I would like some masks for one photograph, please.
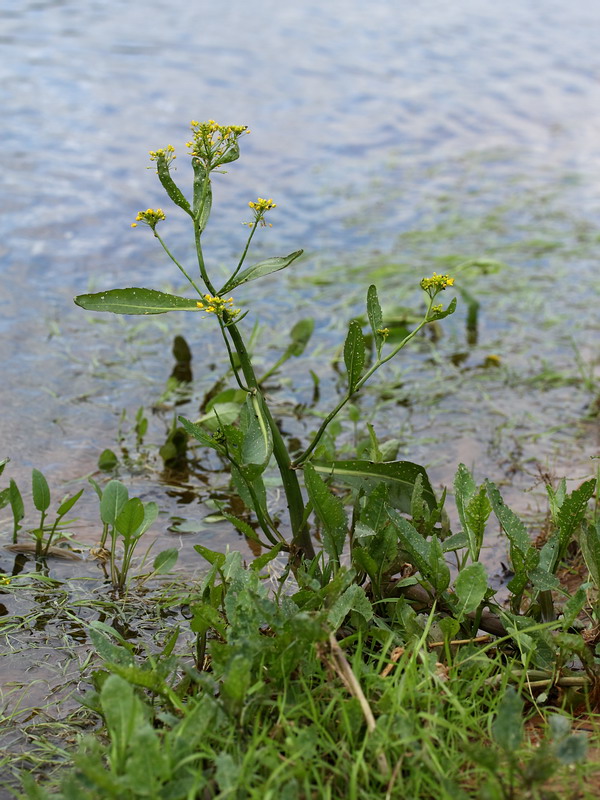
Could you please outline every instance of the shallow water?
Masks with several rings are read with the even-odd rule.
[[[179,148],[178,176],[185,177],[184,143],[190,118],[249,124],[252,132],[242,143],[243,157],[219,180],[209,242],[214,270],[233,259],[243,239],[246,202],[257,195],[276,198],[275,227],[262,232],[255,255],[285,253],[304,246],[308,256],[291,273],[245,292],[263,326],[261,355],[266,366],[278,356],[267,345],[284,335],[295,316],[314,315],[318,322],[308,364],[290,363],[278,403],[310,402],[309,365],[323,376],[323,398],[331,397],[330,361],[348,316],[361,312],[367,284],[376,279],[389,311],[410,302],[410,290],[423,275],[480,255],[506,264],[496,275],[465,271],[463,285],[481,304],[476,342],[466,334],[464,302],[437,342],[424,341],[384,376],[392,387],[383,410],[375,390],[365,393],[363,413],[373,412],[381,436],[401,439],[400,456],[429,465],[435,484],[449,483],[458,460],[506,486],[510,501],[534,515],[542,505],[534,492],[524,501],[520,491],[536,486],[538,467],[578,479],[592,473],[599,442],[598,423],[584,419],[597,391],[599,327],[596,298],[600,161],[600,53],[596,45],[600,6],[590,1],[567,6],[557,0],[437,3],[349,2],[279,4],[263,0],[251,6],[236,0],[219,10],[206,3],[65,2],[25,2],[1,10],[4,193],[0,198],[0,328],[3,376],[0,386],[0,455],[12,458],[7,472],[26,491],[32,466],[44,470],[57,497],[77,488],[107,446],[117,450],[119,419],[125,409],[124,443],[135,451],[132,416],[143,405],[150,422],[146,454],[120,476],[145,499],[155,498],[162,508],[157,546],[244,546],[226,526],[197,523],[211,511],[197,501],[199,476],[162,476],[155,448],[163,442],[175,409],[160,400],[173,365],[170,349],[174,334],[184,334],[194,351],[194,402],[177,409],[191,416],[217,374],[221,355],[212,328],[175,315],[140,322],[86,314],[70,300],[78,292],[127,285],[179,288],[179,280],[146,231],[129,227],[140,207],[167,205],[147,160],[147,151],[171,142]],[[82,502],[76,537],[88,545],[98,538],[96,500],[90,489]],[[164,229],[182,259],[192,256],[181,219],[173,214]],[[301,434],[315,426],[298,422],[287,404],[286,431]],[[0,568],[12,572],[14,554],[3,553]],[[66,578],[73,566],[55,563],[54,574]],[[503,551],[493,550],[489,569],[497,569]],[[172,532],[179,516],[189,533]],[[500,368],[489,366],[489,356],[500,356]]]

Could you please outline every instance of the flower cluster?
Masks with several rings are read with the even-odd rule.
[[[204,302],[200,301],[197,302],[197,307],[202,310],[208,313],[213,313],[222,319],[225,314],[230,321],[238,316],[241,310],[238,308],[233,308],[233,298],[224,299],[218,296],[213,296],[209,294],[204,294]]]
[[[162,209],[154,209],[150,208],[145,211],[140,211],[136,217],[136,222],[132,223],[131,227],[137,227],[137,223],[140,222],[146,224],[154,231],[158,222],[165,219],[165,215]]]
[[[239,157],[239,149],[238,140],[241,135],[249,132],[247,126],[237,126],[233,125],[223,126],[212,120],[206,122],[191,121],[191,126],[193,137],[187,144],[191,155],[201,160],[208,172],[223,164],[235,160]]]
[[[276,206],[272,199],[264,199],[259,197],[256,202],[252,201],[248,202],[249,207],[253,210],[255,217],[254,221],[246,223],[243,223],[251,227],[259,223],[264,228],[267,224],[264,219],[265,212],[277,207]]]
[[[445,274],[439,276],[435,272],[431,278],[423,278],[420,283],[421,288],[432,298],[441,291],[454,284],[454,279]]]
[[[160,159],[164,159],[167,167],[169,166],[176,157],[174,148],[172,145],[168,145],[166,148],[162,148],[155,151],[149,151],[151,161],[159,161]]]

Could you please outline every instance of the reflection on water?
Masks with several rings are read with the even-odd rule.
[[[572,8],[557,0],[435,3],[347,2],[282,4],[264,0],[249,6],[237,0],[226,5],[93,2],[25,2],[0,10],[4,191],[0,197],[0,327],[3,379],[0,383],[0,456],[11,456],[10,473],[24,488],[32,466],[40,467],[55,486],[93,472],[100,452],[114,446],[123,408],[130,424],[138,407],[152,408],[147,442],[163,444],[176,410],[193,416],[199,399],[217,380],[221,354],[215,336],[184,318],[159,318],[137,322],[87,315],[71,303],[74,293],[135,283],[164,289],[177,280],[149,237],[129,227],[139,208],[163,203],[159,185],[147,169],[147,150],[170,143],[182,148],[190,118],[250,124],[252,135],[243,142],[244,157],[218,182],[209,251],[213,270],[230,261],[241,245],[246,202],[258,195],[277,199],[276,224],[257,245],[256,255],[282,253],[304,246],[309,254],[288,279],[293,299],[282,290],[278,305],[247,288],[264,327],[262,355],[282,334],[278,316],[315,315],[320,346],[308,364],[324,378],[329,372],[329,349],[343,330],[335,315],[357,314],[368,282],[381,279],[390,308],[403,303],[403,288],[434,268],[480,255],[501,259],[509,267],[488,279],[471,275],[467,288],[481,300],[477,343],[465,337],[464,312],[444,326],[444,338],[415,352],[393,376],[395,394],[379,417],[383,430],[404,440],[400,455],[429,463],[436,481],[447,481],[458,457],[496,480],[523,475],[536,458],[571,464],[575,477],[588,473],[589,457],[598,447],[597,425],[576,441],[574,420],[585,415],[586,387],[559,382],[565,369],[578,376],[566,335],[572,335],[588,366],[597,358],[598,322],[586,305],[599,280],[594,265],[597,233],[591,224],[599,200],[600,54],[596,44],[600,5],[582,1]],[[155,473],[142,468],[131,479],[139,496],[157,498],[164,512],[156,526],[162,542],[188,548],[187,538],[168,532],[174,515],[206,516],[209,510],[189,501],[190,493],[164,489]],[[194,351],[195,403],[176,407],[160,401],[174,366],[170,348],[175,335],[183,335]],[[309,403],[313,387],[303,364],[292,362],[286,374],[294,383],[276,394],[289,435],[306,433],[292,411],[297,399]],[[82,504],[81,540],[95,542],[96,499],[90,490]],[[183,220],[171,214],[169,234],[183,260],[191,258]],[[204,544],[240,543],[220,525],[204,526]],[[501,357],[502,370],[496,374],[479,368],[491,354]],[[555,439],[544,438],[541,417],[557,430]],[[470,375],[482,375],[470,391],[464,385]],[[334,385],[323,382],[324,404]]]

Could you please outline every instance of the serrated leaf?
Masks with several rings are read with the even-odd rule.
[[[486,484],[487,492],[495,514],[503,529],[513,546],[517,548],[523,555],[531,548],[531,541],[528,533],[523,523],[519,518],[505,503],[499,491],[493,482],[488,481]]]
[[[45,512],[49,508],[51,500],[48,484],[43,474],[38,469],[32,469],[32,484],[33,500],[35,508],[41,512]]]
[[[298,250],[284,257],[276,257],[268,259],[253,265],[240,272],[235,278],[229,280],[219,291],[219,295],[230,292],[237,287],[247,282],[263,277],[267,275],[281,270],[287,267],[303,253],[303,250]]]
[[[469,613],[473,612],[477,609],[484,598],[488,587],[488,583],[487,574],[484,566],[480,561],[469,565],[462,569],[456,579],[454,585],[458,601],[455,613],[458,619],[462,621]]]
[[[351,584],[334,603],[330,609],[328,614],[327,619],[332,631],[335,632],[340,626],[350,611],[354,611],[362,616],[364,620],[368,622],[373,616],[373,608],[362,587],[356,584]]]
[[[348,530],[348,521],[341,501],[331,493],[324,481],[320,478],[312,464],[308,461],[304,466],[304,479],[306,488],[316,516],[324,527],[323,541],[325,550],[332,560],[338,564]]]
[[[184,298],[155,290],[142,288],[122,288],[97,293],[80,295],[74,298],[74,302],[79,306],[89,311],[134,315],[149,315],[160,314],[175,310],[199,312],[196,299]]]
[[[558,521],[561,555],[565,551],[575,532],[579,527],[585,515],[587,509],[587,505],[594,492],[596,484],[595,478],[585,482],[565,498],[558,513]]]
[[[349,324],[349,328],[344,347],[344,359],[348,376],[349,392],[352,393],[361,376],[364,367],[365,357],[365,341],[360,324],[355,320],[351,320]]]
[[[389,501],[392,506],[406,513],[410,513],[412,493],[417,476],[421,474],[423,481],[423,498],[431,511],[436,508],[437,502],[427,474],[423,467],[412,462],[405,461],[383,462],[374,462],[363,460],[341,460],[329,462],[311,462],[314,468],[319,474],[329,475],[335,480],[344,482],[355,488],[371,489],[381,483],[387,484],[389,491]]]

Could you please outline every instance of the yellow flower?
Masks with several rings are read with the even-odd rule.
[[[149,208],[145,211],[141,211],[137,214],[135,223],[132,223],[132,227],[137,227],[137,222],[141,222],[149,226],[154,231],[155,228],[158,222],[166,218],[164,213],[161,208],[155,209]]]
[[[233,307],[233,298],[224,299],[218,296],[213,296],[209,294],[204,294],[204,302],[200,301],[197,302],[197,307],[207,313],[212,313],[226,320],[231,320],[238,316],[242,309]]]
[[[166,146],[168,147],[159,149],[155,151],[149,151],[150,160],[154,161],[158,161],[162,159],[166,161],[167,168],[176,157],[174,148],[171,144]]]
[[[438,275],[434,272],[432,278],[423,278],[420,283],[421,288],[428,293],[431,298],[432,298],[440,292],[444,290],[449,286],[454,286],[454,278],[452,278],[446,274]]]
[[[276,208],[276,205],[272,199],[266,199],[258,197],[257,201],[251,201],[247,204],[254,212],[255,217],[254,222],[244,223],[251,227],[257,224],[257,223],[264,227],[268,224],[264,221],[264,216],[266,212]]]
[[[191,126],[193,137],[187,144],[191,155],[201,160],[208,171],[213,170],[221,164],[236,160],[239,156],[239,149],[238,140],[241,135],[249,132],[247,126],[220,125],[214,120],[209,120],[201,123],[193,119]]]

